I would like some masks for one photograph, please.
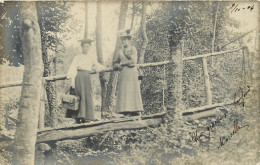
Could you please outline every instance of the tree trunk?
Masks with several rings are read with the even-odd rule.
[[[46,85],[46,93],[48,102],[48,106],[50,114],[50,123],[49,123],[51,127],[53,127],[57,126],[57,108],[56,93],[55,82],[47,82]],[[53,56],[52,56],[49,54],[47,54],[47,49],[43,42],[42,49],[42,57],[44,65],[44,70],[43,77],[48,77],[52,75],[52,71],[51,64],[53,61]]]
[[[173,64],[169,64],[168,67],[167,83],[168,93],[168,98],[166,106],[167,108],[168,113],[172,118],[177,112],[178,114],[177,110],[179,110],[182,102],[182,69],[183,65],[181,49],[179,47],[180,44],[175,42],[173,42],[170,38],[169,43],[170,49],[170,53],[168,59],[173,62]]]
[[[87,39],[88,37],[88,1],[85,1],[85,29],[84,38]]]
[[[110,75],[109,82],[108,82],[106,95],[105,102],[106,112],[109,112],[111,115],[112,113],[113,103],[113,99],[115,95],[116,87],[118,76],[118,72],[111,72]],[[118,30],[121,30],[125,28],[126,17],[127,15],[128,6],[128,2],[127,1],[123,1],[121,4],[119,17]],[[113,57],[114,59],[117,53],[121,48],[121,45],[120,38],[117,36],[116,46],[114,52]]]
[[[24,72],[22,90],[21,94],[20,107],[18,114],[18,122],[16,128],[14,147],[13,158],[13,164],[26,165],[33,165],[35,156],[35,148],[37,129],[38,123],[38,119],[40,104],[40,100],[43,70],[41,46],[41,42],[40,29],[38,25],[35,2],[22,2],[20,12],[19,18],[21,30],[21,37],[24,59]]]
[[[97,8],[96,25],[96,46],[97,58],[99,63],[104,64],[103,58],[102,43],[102,2],[97,2]],[[106,73],[101,73],[100,72],[99,77],[101,88],[101,118],[104,119],[108,115],[105,110],[105,105],[106,89],[106,84],[107,84],[105,76]]]
[[[146,14],[147,6],[147,2],[142,2],[142,14],[141,25],[142,35],[143,41],[141,49],[138,60],[138,63],[144,63],[144,57],[146,49],[148,42],[148,40],[146,30]]]
[[[213,24],[213,33],[212,44],[212,48],[211,52],[213,53],[215,50],[215,44],[216,32],[217,18],[218,14],[219,4],[220,3],[216,2],[217,4],[216,11],[217,12],[211,14],[213,14],[213,20],[212,18]],[[214,64],[213,57],[211,57],[211,63],[213,67]],[[214,12],[214,10],[212,11]]]
[[[132,11],[131,24],[131,32],[133,30],[134,20],[136,12],[136,6],[135,1],[131,2],[133,3],[132,7]]]
[[[217,12],[213,13],[213,21],[212,19],[213,23],[213,31],[212,46],[212,53],[216,50],[213,48],[215,48],[214,44],[215,45],[216,32],[217,18],[219,6],[219,2],[215,2],[217,3],[216,11]]]

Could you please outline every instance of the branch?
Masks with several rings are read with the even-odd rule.
[[[248,34],[256,30],[257,29],[254,29],[244,34],[237,38],[226,44],[225,44],[220,47],[220,50],[224,49],[226,46],[242,38]]]

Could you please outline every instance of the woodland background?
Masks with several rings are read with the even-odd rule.
[[[211,117],[190,122],[183,121],[180,116],[166,117],[164,123],[160,127],[141,130],[120,131],[74,140],[57,141],[56,148],[45,152],[45,159],[36,153],[36,164],[79,164],[210,164],[218,164],[235,147],[236,153],[232,152],[229,157],[221,163],[228,164],[256,164],[258,159],[256,145],[259,145],[259,134],[257,124],[260,120],[254,116],[259,115],[257,93],[257,72],[259,59],[256,45],[257,33],[253,32],[242,38],[231,43],[234,39],[257,27],[257,3],[238,3],[240,8],[247,7],[246,11],[241,9],[239,15],[252,20],[250,24],[245,24],[243,19],[238,19],[231,14],[239,14],[231,8],[233,3],[225,2],[138,2],[112,3],[104,2],[101,8],[97,7],[95,3],[89,3],[88,30],[88,36],[96,38],[100,37],[98,28],[102,27],[101,39],[104,45],[94,45],[93,54],[97,54],[97,60],[105,65],[110,66],[116,44],[117,22],[121,22],[122,27],[129,28],[134,32],[132,43],[137,48],[139,56],[139,63],[158,62],[168,60],[172,55],[173,48],[181,49],[184,57],[220,51],[235,49],[244,46],[248,46],[247,61],[247,73],[246,81],[253,89],[246,98],[246,107],[238,106],[230,106],[219,109],[228,114],[228,118],[213,129],[211,139],[203,138],[197,142],[191,142],[191,133],[195,131],[198,126],[207,126],[210,122],[215,121],[217,117]],[[42,50],[45,77],[56,75],[66,74],[73,57],[80,52],[80,46],[76,39],[82,39],[85,27],[81,17],[85,10],[84,3],[76,2],[36,2],[38,20],[41,32]],[[201,58],[182,62],[182,97],[176,109],[171,107],[172,95],[168,92],[174,80],[167,72],[175,67],[166,64],[164,81],[164,66],[143,68],[144,78],[141,83],[141,88],[144,106],[144,115],[163,111],[163,87],[165,91],[165,106],[176,114],[191,108],[202,106],[207,103]],[[23,56],[21,48],[20,30],[18,18],[19,2],[6,2],[1,4],[1,58],[1,82],[22,80],[23,70]],[[207,58],[207,61],[213,99],[212,103],[220,103],[233,100],[234,95],[242,84],[242,51]],[[95,110],[97,118],[105,118],[113,109],[115,97],[117,72],[93,75],[93,80],[96,106]],[[46,102],[45,126],[50,127],[71,125],[74,121],[64,117],[66,110],[60,106],[60,96],[69,89],[70,82],[66,80],[48,84]],[[19,105],[21,87],[1,89],[1,133],[6,141],[14,139],[15,126]],[[219,137],[228,134],[232,129],[235,118],[241,122],[250,124],[247,134],[240,146],[236,146],[244,132],[234,137],[233,141],[218,150]],[[9,164],[11,159],[11,147],[7,144],[1,144],[1,164]],[[105,24],[104,20],[110,16],[104,14],[108,10],[111,15],[111,24]],[[95,26],[100,23],[94,14],[99,14],[103,17],[101,26]],[[6,120],[7,115],[12,118]],[[103,94],[101,88],[105,89]],[[97,12],[90,12],[97,9]]]

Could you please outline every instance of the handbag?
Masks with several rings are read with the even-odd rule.
[[[139,68],[137,68],[138,72],[138,80],[143,80],[144,75],[143,74],[143,70],[142,70]]]
[[[64,94],[62,95],[61,99],[62,103],[62,107],[66,109],[77,111],[79,108],[80,97],[75,95],[69,94],[69,92],[71,93],[70,91],[73,89],[71,88],[70,87],[69,91]]]

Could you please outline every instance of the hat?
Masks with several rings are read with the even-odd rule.
[[[91,39],[83,39],[78,41],[82,43],[81,44],[85,43],[89,43],[92,44],[90,43],[95,41]]]
[[[131,34],[132,36],[131,31],[130,29],[127,30],[119,32],[119,36],[120,38],[125,37],[130,37],[131,39]]]

